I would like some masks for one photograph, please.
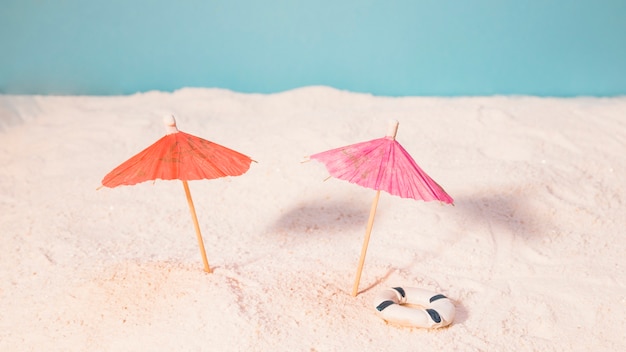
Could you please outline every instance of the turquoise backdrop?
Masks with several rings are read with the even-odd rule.
[[[220,87],[242,92],[271,93],[309,85],[327,85],[342,89],[384,95],[470,95],[525,94],[545,96],[610,96],[626,94],[626,0],[321,0],[302,1],[294,0],[106,0],[0,0],[0,94],[124,94],[152,90],[170,91],[183,87]]]

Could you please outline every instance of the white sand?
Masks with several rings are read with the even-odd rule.
[[[469,351],[620,351],[626,347],[626,98],[583,98],[561,99],[526,97],[428,98],[383,98],[320,87],[310,87],[271,95],[241,94],[219,89],[185,89],[172,93],[153,92],[121,97],[0,96],[0,351],[411,351],[420,350]],[[410,152],[420,166],[455,199],[455,207],[381,195],[359,294],[355,299],[350,294],[373,191],[331,178],[319,162],[299,163],[305,156],[328,149],[384,136],[390,117],[401,121],[397,140]],[[179,129],[230,147],[259,161],[242,177],[190,182],[213,274],[204,273],[182,185],[176,180],[97,190],[103,175],[165,134],[160,118],[167,112],[177,116]],[[389,286],[415,286],[442,293],[455,300],[457,315],[452,326],[435,331],[387,324],[375,314],[371,301],[378,291]]]

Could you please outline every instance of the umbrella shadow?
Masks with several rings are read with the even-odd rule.
[[[288,233],[294,235],[307,235],[343,232],[343,230],[350,230],[363,229],[367,220],[369,208],[368,204],[362,204],[355,202],[340,200],[335,201],[323,199],[316,200],[298,203],[282,214],[268,226],[267,232],[281,234]]]
[[[544,211],[534,206],[530,199],[535,196],[517,188],[503,191],[492,191],[488,194],[460,197],[456,199],[454,212],[460,212],[460,216],[469,219],[471,226],[483,227],[487,226],[492,233],[503,232],[508,232],[515,236],[527,239],[535,238],[547,232],[554,227],[549,215]]]

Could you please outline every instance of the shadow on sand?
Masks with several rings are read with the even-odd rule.
[[[503,189],[462,197],[455,199],[455,207],[454,212],[458,212],[460,216],[469,221],[470,227],[480,227],[489,226],[493,232],[508,232],[516,236],[527,239],[533,239],[544,235],[554,227],[550,214],[550,208],[545,206],[545,202],[540,201],[542,195],[537,195],[533,187],[517,187]]]
[[[334,200],[325,200],[320,199],[299,203],[295,205],[282,214],[274,221],[270,224],[267,230],[270,233],[289,233],[293,235],[310,235],[314,233],[325,234],[335,232],[339,232],[357,230],[361,230],[365,228],[369,212],[369,205],[366,203],[360,203],[348,201]]]

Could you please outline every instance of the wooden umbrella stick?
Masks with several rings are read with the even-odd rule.
[[[377,192],[372,204],[371,208],[364,241],[358,266],[356,277],[353,287],[352,296],[356,297],[358,293],[358,288],[365,259],[370,237],[379,198],[380,194],[380,190]]]
[[[197,217],[188,184],[187,180],[183,180],[183,185],[185,190],[186,196],[190,210],[196,233],[199,246],[203,261],[204,265],[204,270],[208,273],[212,272],[209,266],[207,258],[199,225]]]

